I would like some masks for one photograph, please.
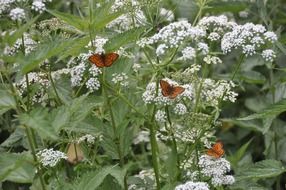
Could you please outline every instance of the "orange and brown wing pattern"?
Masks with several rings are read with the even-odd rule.
[[[183,93],[185,89],[183,87],[179,86],[174,86],[170,85],[167,81],[163,80],[160,80],[160,85],[162,93],[162,95],[171,99],[172,99],[176,98],[179,94]]]
[[[162,95],[166,97],[169,96],[172,90],[172,88],[170,84],[166,81],[162,80],[160,80],[160,85],[162,93]]]
[[[225,152],[224,153],[223,146],[222,142],[219,141],[217,142],[212,146],[213,147],[207,150],[207,155],[211,156],[215,158],[219,158],[223,156]]]
[[[91,63],[95,64],[97,67],[101,68],[105,67],[104,58],[101,54],[92,54],[88,59]]]
[[[105,54],[104,57],[104,64],[106,67],[110,67],[118,58],[120,56],[116,53],[107,53],[109,54]]]

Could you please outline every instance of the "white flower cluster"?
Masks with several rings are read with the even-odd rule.
[[[43,0],[34,0],[32,4],[32,5],[31,9],[37,12],[41,13],[45,11],[46,9],[46,7]]]
[[[132,66],[133,71],[136,73],[139,73],[137,72],[141,69],[141,65],[137,63],[134,63]]]
[[[140,131],[133,140],[133,144],[137,145],[136,144],[144,143],[148,143],[150,141],[149,136],[150,136],[150,132],[148,131]]]
[[[276,57],[276,56],[275,52],[271,49],[265,49],[267,50],[263,50],[261,55],[264,60],[268,62],[273,62]]]
[[[46,167],[46,166],[53,167],[62,159],[66,159],[68,158],[65,153],[59,151],[55,151],[51,148],[52,149],[45,149],[41,151],[39,151],[36,155],[38,159],[41,163],[42,165]]]
[[[208,37],[207,38],[211,41],[216,41],[220,40],[225,33],[226,32],[232,29],[236,24],[233,22],[229,22],[227,17],[224,15],[220,15],[222,16],[214,16],[204,17],[198,22],[198,26],[205,29],[208,33]]]
[[[235,87],[235,84],[231,81],[221,80],[215,81],[211,79],[208,78],[203,81],[203,88],[202,93],[206,101],[212,105],[213,106],[217,106],[219,102],[220,98],[221,99],[224,101],[228,101],[235,102],[238,95],[238,94],[231,90]]]
[[[196,52],[194,48],[190,46],[186,47],[180,52],[182,52],[182,56],[181,59],[186,60],[193,60],[196,56]]]
[[[183,41],[187,39],[192,40],[197,40],[205,36],[206,34],[205,30],[202,29],[197,27],[193,27],[188,21],[184,20],[180,21],[174,22],[164,27],[156,34],[155,35],[148,38],[144,38],[139,41],[138,44],[141,47],[145,47],[145,46],[157,43],[158,45],[156,52],[158,56],[164,54],[166,50],[167,49],[172,48],[176,48],[183,43]]]
[[[189,181],[184,184],[179,185],[175,187],[175,190],[209,190],[209,187],[207,183],[203,182],[197,182]]]
[[[183,115],[187,113],[187,109],[185,105],[181,103],[179,103],[175,105],[174,109],[174,113],[178,115]]]
[[[203,61],[208,64],[212,64],[216,65],[217,64],[221,64],[222,62],[222,61],[219,57],[207,55],[207,56],[203,58]]]
[[[0,14],[2,14],[6,12],[10,9],[11,5],[11,4],[15,2],[15,0],[0,0]]]
[[[202,155],[199,159],[199,166],[201,169],[201,173],[206,176],[212,178],[211,181],[211,182],[214,186],[227,185],[233,184],[235,181],[234,177],[230,175],[226,175],[226,173],[230,171],[230,163],[224,158],[214,158],[210,156],[206,155]]]
[[[91,46],[93,49],[93,46],[96,48],[93,53],[105,53],[104,46],[107,42],[108,40],[109,39],[98,36],[96,36],[94,40],[89,42],[87,46],[88,47],[90,48]]]
[[[12,9],[9,14],[10,18],[14,21],[20,21],[24,20],[26,15],[25,16],[25,12],[24,9],[20,8],[17,7],[17,8]]]
[[[128,77],[126,73],[116,73],[112,74],[112,81],[114,84],[118,84],[123,87],[127,87],[129,84]]]
[[[232,31],[229,32],[224,35],[221,42],[221,47],[222,51],[226,54],[230,52],[235,49],[241,49],[243,54],[246,56],[251,56],[256,54],[260,51],[266,50],[265,49],[265,47],[269,47],[270,46],[275,42],[277,41],[277,36],[274,32],[268,31],[266,29],[263,25],[259,25],[259,24],[256,25],[252,23],[247,23],[243,25],[238,25],[233,28]],[[272,54],[270,60],[275,57]]]
[[[91,65],[89,62],[88,61],[89,56],[93,53],[91,52],[87,53],[83,53],[78,56],[76,60],[77,61],[71,61],[68,65],[69,68],[70,66],[71,86],[74,87],[81,86],[84,81],[85,85],[88,90],[92,92],[97,90],[101,87],[100,82],[97,75],[101,74],[101,70],[95,65]],[[89,64],[91,66],[88,68]],[[86,79],[84,78],[87,77]]]
[[[158,122],[162,122],[160,123],[166,122],[167,116],[166,117],[166,112],[161,110],[158,110],[155,115],[155,120]]]
[[[26,55],[30,53],[36,49],[38,43],[32,39],[30,35],[26,33],[24,33],[24,39],[25,53]],[[8,46],[5,47],[4,52],[5,55],[13,55],[17,53],[21,48],[22,44],[22,39],[17,39],[15,43],[12,47]]]
[[[106,27],[110,29],[112,29],[120,33],[131,29],[135,27],[138,27],[146,23],[146,18],[143,12],[139,3],[139,1],[134,0],[128,1],[130,0],[115,0],[111,8],[112,12],[115,12],[121,9],[125,8],[128,12],[120,16],[109,23],[108,23]]]
[[[85,135],[81,137],[77,140],[77,143],[81,143],[82,142],[87,141],[87,143],[92,144],[94,144],[95,140],[95,137],[89,134]]]

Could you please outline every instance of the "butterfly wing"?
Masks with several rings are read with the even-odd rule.
[[[165,97],[170,95],[170,90],[171,92],[172,87],[167,81],[161,80],[160,81],[160,85],[163,97],[164,95]]]
[[[91,63],[95,64],[97,67],[102,68],[105,66],[105,62],[102,55],[100,54],[95,54],[91,55],[88,59]]]
[[[207,151],[207,154],[216,158],[219,158],[225,154],[223,153],[225,153],[223,149],[223,145],[222,142],[219,141],[215,143],[212,147],[212,148]]]
[[[180,86],[176,86],[171,88],[172,89],[170,94],[169,97],[169,98],[173,99],[177,97],[179,95],[185,91],[185,88],[184,88]]]
[[[84,159],[84,155],[82,150],[80,146],[78,145],[80,144],[75,143],[71,143],[68,148],[67,155],[67,161],[72,164],[76,164]]]
[[[116,53],[107,53],[109,54],[105,54],[104,59],[104,66],[109,67],[118,59],[119,55]]]

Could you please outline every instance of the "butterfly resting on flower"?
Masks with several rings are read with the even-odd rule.
[[[98,54],[100,53],[92,54],[88,59],[89,61],[94,64],[98,67],[101,68],[105,67],[109,67],[118,59],[119,55],[116,53],[112,53],[114,52],[105,54],[104,53]]]
[[[173,99],[177,97],[179,95],[185,91],[185,88],[184,88],[180,86],[175,86],[170,84],[166,81],[164,80],[160,80],[160,86],[162,91],[162,95],[171,99]]]

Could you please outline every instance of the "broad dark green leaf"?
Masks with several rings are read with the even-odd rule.
[[[246,71],[242,72],[240,76],[242,79],[243,80],[248,83],[253,84],[264,84],[266,80],[265,76],[258,72],[254,71]]]
[[[271,105],[260,112],[250,115],[246,117],[240,118],[237,120],[249,120],[261,118],[271,117],[276,116],[285,111],[286,111],[286,99],[282,99],[282,100],[276,103]]]
[[[88,174],[83,176],[81,179],[80,183],[77,185],[77,189],[86,190],[94,190],[100,186],[105,178],[106,178],[106,176],[110,174],[116,167],[114,166],[107,166],[102,168],[97,171],[89,173]]]
[[[35,173],[35,169],[33,165],[30,163],[34,162],[32,161],[32,157],[26,152],[24,152],[20,154],[13,153],[8,153],[2,152],[0,155],[0,181],[4,181],[6,180],[18,183],[31,183],[33,179]]]
[[[232,167],[236,167],[235,168],[238,166],[238,162],[241,160],[245,153],[248,147],[252,140],[252,139],[250,140],[238,149],[233,155],[227,157],[229,158],[227,158],[231,163]]]
[[[50,139],[55,140],[58,138],[57,133],[53,127],[52,129],[51,123],[48,117],[49,115],[48,110],[43,108],[35,108],[29,113],[24,113],[19,116],[19,117],[21,124],[26,125],[24,126],[30,127],[37,131],[40,136],[44,139]]]
[[[240,180],[247,179],[262,179],[274,177],[278,176],[285,172],[286,170],[283,166],[281,162],[276,160],[265,160],[257,162],[251,166],[247,167],[246,167],[240,171],[236,178]]]
[[[68,51],[71,46],[75,43],[76,43],[77,38],[73,38],[71,39],[64,39],[66,40],[61,39],[55,40],[42,44],[38,46],[37,50],[24,57],[22,57],[18,58],[18,61],[21,65],[21,69],[22,73],[26,73],[32,70],[42,63],[47,59],[57,55],[59,55],[63,52]]]
[[[111,52],[117,50],[125,45],[129,43],[134,42],[138,39],[140,34],[144,31],[144,28],[142,27],[138,27],[140,28],[135,28],[130,30],[123,33],[118,34],[114,36],[106,43],[104,47],[107,52]]]
[[[2,88],[4,89],[0,89],[0,115],[1,115],[7,111],[11,109],[17,108],[16,107],[16,102],[14,98],[13,99],[13,95],[8,92],[8,89]]]

